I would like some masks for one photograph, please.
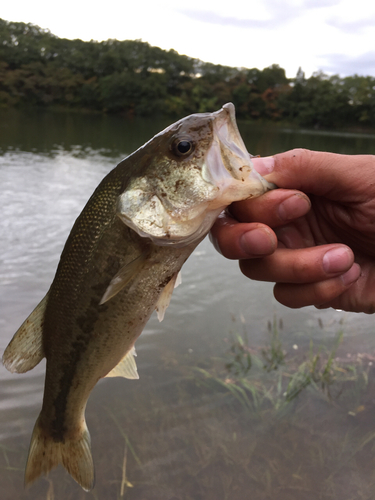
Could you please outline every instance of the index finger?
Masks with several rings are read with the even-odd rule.
[[[364,202],[375,194],[375,155],[344,155],[332,153],[312,151],[303,149],[296,149],[267,158],[252,158],[255,169],[261,172],[268,180],[283,188],[296,189],[307,193],[342,201],[345,195],[345,202]]]

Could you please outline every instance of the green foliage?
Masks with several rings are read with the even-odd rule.
[[[290,379],[285,392],[285,400],[288,402],[296,398],[302,390],[311,385],[318,387],[329,396],[330,394],[330,386],[334,384],[338,378],[338,374],[341,376],[343,372],[346,374],[344,370],[335,362],[334,358],[338,347],[342,340],[343,335],[340,331],[336,337],[336,341],[331,351],[322,353],[320,349],[315,355],[312,341],[310,341],[310,349],[308,355],[308,359],[301,363],[296,371],[289,375]],[[350,370],[348,370],[348,379],[351,378]]]
[[[264,364],[263,367],[267,372],[271,372],[273,370],[277,370],[281,365],[285,364],[285,354],[282,348],[281,342],[279,336],[279,330],[277,324],[276,317],[274,317],[272,327],[269,323],[269,330],[271,334],[271,339],[270,346],[262,349],[261,353],[264,360]]]
[[[200,382],[208,386],[216,386],[238,401],[245,410],[253,414],[263,415],[272,409],[277,412],[284,413],[291,410],[294,404],[304,391],[308,390],[329,401],[334,401],[337,406],[339,398],[344,409],[348,403],[351,409],[354,403],[355,411],[348,411],[351,416],[361,411],[361,397],[368,384],[368,376],[369,366],[364,366],[360,358],[354,363],[350,363],[335,356],[343,338],[343,332],[339,331],[332,346],[328,348],[321,346],[317,348],[311,340],[308,352],[301,357],[296,355],[288,357],[282,346],[279,335],[282,323],[277,324],[275,317],[273,323],[269,324],[270,342],[267,347],[260,349],[251,349],[248,344],[247,333],[245,327],[243,335],[238,333],[232,336],[230,349],[227,356],[230,360],[225,363],[225,371],[216,365],[211,369],[194,368],[201,377]]]
[[[250,351],[247,345],[247,339],[242,337],[239,333],[233,336],[230,352],[231,358],[229,362],[225,366],[228,371],[229,372],[236,376],[244,376],[248,373],[251,368],[252,364],[251,355]]]
[[[51,33],[32,24],[9,22],[0,19],[0,107],[21,106],[59,106],[92,109],[98,111],[144,115],[160,114],[178,116],[190,113],[212,111],[230,100],[234,103],[239,117],[249,119],[283,120],[303,126],[331,128],[357,125],[375,127],[375,77],[356,75],[344,78],[335,75],[330,77],[320,72],[306,79],[301,67],[294,79],[288,79],[283,68],[275,64],[262,70],[256,69],[236,68],[208,63],[179,54],[173,50],[166,51],[139,40],[129,40],[121,41],[110,39],[103,42],[61,39]]]

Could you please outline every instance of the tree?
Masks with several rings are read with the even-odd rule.
[[[147,115],[156,113],[182,116],[189,113],[211,111],[230,101],[234,102],[238,116],[246,119],[286,120],[303,126],[324,127],[339,127],[345,124],[375,126],[375,77],[354,75],[343,79],[338,75],[329,76],[319,71],[308,79],[300,66],[294,80],[286,79],[285,70],[275,63],[261,70],[257,68],[238,68],[204,62],[178,53],[174,50],[165,51],[140,40],[120,40],[110,39],[103,42],[61,39],[55,36],[49,31],[31,24],[9,22],[0,20],[0,106],[58,106],[88,108],[98,111]]]

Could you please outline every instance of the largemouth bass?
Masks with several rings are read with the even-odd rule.
[[[74,224],[63,250],[54,280],[46,296],[17,331],[4,353],[3,363],[10,372],[24,373],[33,368],[45,357],[47,361],[43,405],[33,431],[25,475],[26,486],[61,463],[78,483],[87,491],[94,486],[94,471],[89,434],[85,420],[85,407],[91,391],[101,378],[119,376],[136,379],[138,375],[134,357],[134,344],[154,310],[162,321],[183,264],[210,229],[219,213],[232,202],[260,195],[273,187],[255,171],[236,124],[234,106],[229,103],[217,112],[191,115],[171,125],[117,165],[100,183]]]

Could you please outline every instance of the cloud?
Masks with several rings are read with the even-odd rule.
[[[305,0],[304,5],[308,9],[312,8],[316,8],[331,7],[340,4],[341,0]]]
[[[284,1],[282,4],[277,0],[267,0],[265,3],[267,7],[266,11],[268,16],[268,19],[260,19],[256,16],[252,17],[238,17],[219,14],[212,10],[206,10],[183,8],[177,9],[180,13],[195,21],[216,25],[246,29],[263,29],[278,28],[281,24],[285,24],[292,21],[301,14],[301,9],[291,2]]]
[[[262,0],[258,6],[261,9],[255,10],[245,7],[241,9],[241,15],[230,15],[229,12],[235,12],[239,9],[234,8],[230,10],[226,9],[220,11],[208,9],[202,9],[198,7],[188,8],[178,7],[176,10],[192,20],[209,24],[243,29],[278,29],[295,20],[304,19],[309,16],[310,11],[321,8],[330,7],[338,5],[342,0],[303,0],[285,0],[281,3],[280,0]]]
[[[222,16],[212,11],[207,11],[184,9],[179,11],[184,14],[188,17],[195,21],[198,21],[210,24],[214,24],[222,26],[229,26],[233,27],[246,29],[257,28],[269,28],[273,26],[274,20],[245,19],[241,19],[234,17]]]
[[[370,51],[357,56],[349,56],[342,54],[326,54],[322,57],[328,62],[320,66],[324,72],[339,74],[342,76],[348,76],[356,74],[363,76],[374,75],[375,59],[375,51]]]
[[[374,14],[368,17],[351,21],[343,20],[337,17],[327,19],[327,24],[336,28],[345,33],[351,34],[359,33],[364,29],[369,27],[373,28],[375,23],[375,16]]]

